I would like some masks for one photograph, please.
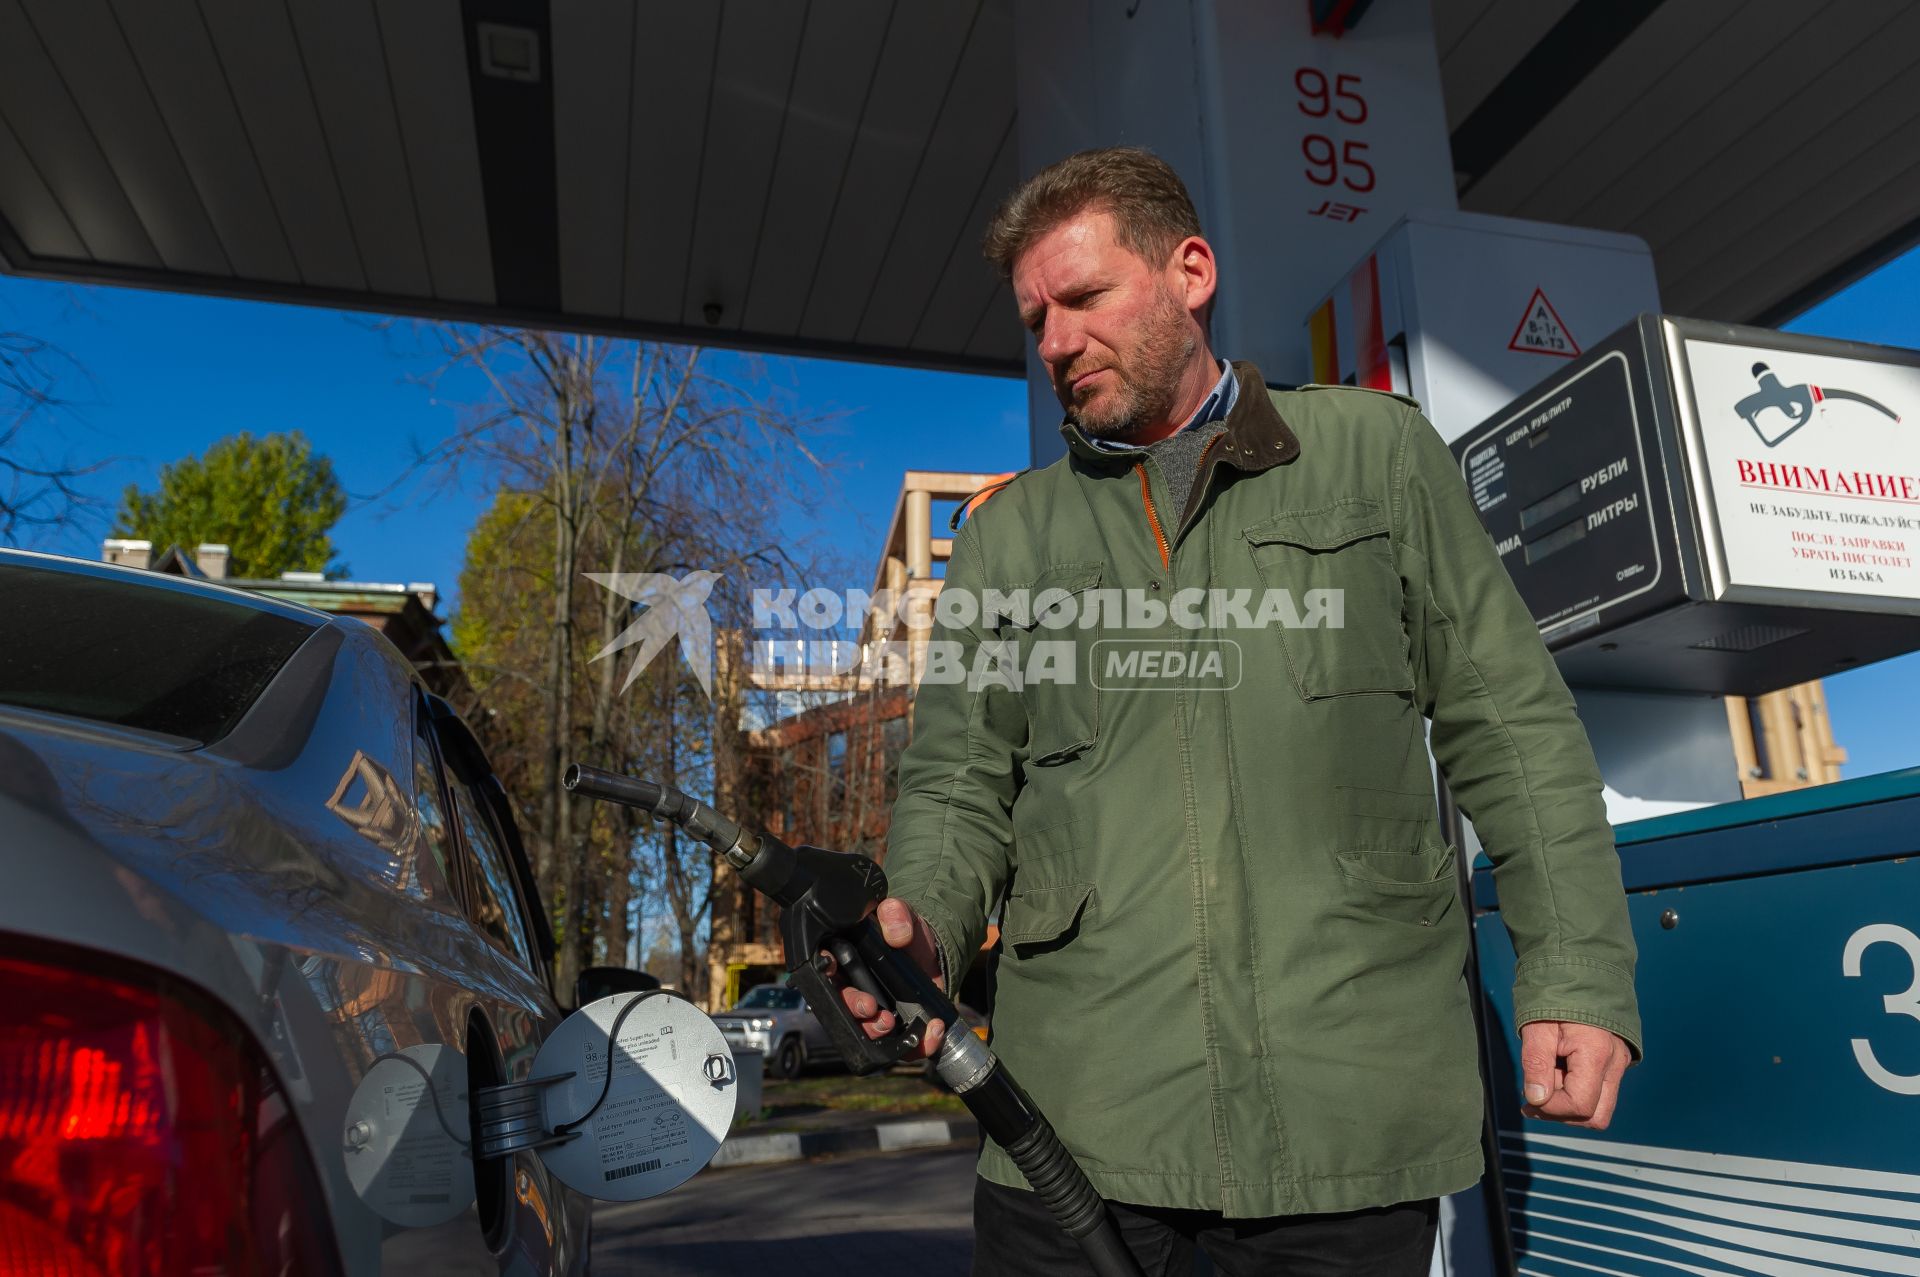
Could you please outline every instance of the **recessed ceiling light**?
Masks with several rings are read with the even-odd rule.
[[[540,78],[540,51],[538,34],[533,29],[484,22],[476,24],[481,72],[489,76],[523,82],[538,82]]]

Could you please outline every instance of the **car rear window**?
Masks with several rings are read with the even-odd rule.
[[[318,626],[278,611],[265,611],[191,590],[134,581],[120,575],[101,575],[0,564],[0,704],[67,715],[172,736],[202,744],[220,739],[237,723],[275,675]]]

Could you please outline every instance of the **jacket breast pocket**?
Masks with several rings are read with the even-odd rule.
[[[1077,935],[1085,911],[1091,907],[1094,888],[1086,883],[1065,883],[1016,892],[1007,898],[1002,937],[1004,948],[1018,960],[1029,958],[1063,947]]]
[[[1460,889],[1455,849],[1445,844],[1424,843],[1412,852],[1367,850],[1339,852],[1337,861],[1352,902],[1358,906],[1364,916],[1388,918],[1418,927],[1439,927],[1448,921],[1457,903]]]
[[[1393,556],[1386,513],[1378,501],[1354,497],[1320,508],[1279,513],[1245,530],[1249,551],[1268,591],[1284,590],[1288,598],[1278,610],[1282,622],[1275,628],[1297,690],[1305,700],[1362,693],[1408,692],[1414,687],[1403,620],[1403,589]]]
[[[1091,650],[1096,633],[1085,626],[1093,590],[1100,584],[1104,563],[1066,563],[1050,566],[1031,583],[1013,591],[1013,615],[1005,619],[999,631],[1016,645],[1020,682],[1029,718],[1029,764],[1050,767],[1080,756],[1094,745],[1099,735],[1099,693],[1083,655]]]

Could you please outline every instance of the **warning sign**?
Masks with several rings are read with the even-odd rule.
[[[1535,288],[1526,309],[1509,343],[1510,350],[1576,358],[1583,352],[1540,288]]]

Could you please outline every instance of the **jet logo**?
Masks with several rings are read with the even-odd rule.
[[[1322,204],[1315,209],[1309,211],[1308,215],[1326,218],[1336,222],[1354,222],[1369,209],[1365,207],[1352,205],[1342,202],[1323,200]]]
[[[1734,405],[1734,410],[1753,430],[1766,447],[1775,447],[1814,418],[1816,409],[1825,401],[1846,401],[1863,405],[1898,423],[1901,417],[1881,403],[1856,392],[1804,383],[1792,386],[1785,386],[1765,363],[1755,363],[1751,370],[1758,386],[1757,390]],[[1785,428],[1770,436],[1762,418],[1770,413],[1778,413],[1785,420]]]
[[[620,690],[626,691],[650,663],[677,636],[688,661],[704,692],[711,698],[711,671],[714,648],[711,617],[705,604],[720,574],[698,569],[679,581],[663,573],[587,573],[588,578],[614,593],[646,608],[630,625],[590,659],[590,664],[632,645],[639,648]]]

